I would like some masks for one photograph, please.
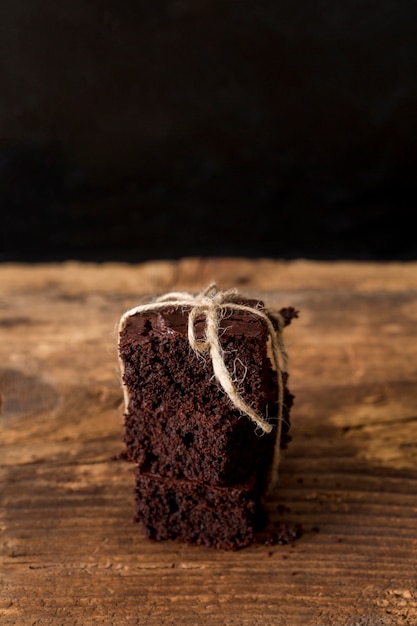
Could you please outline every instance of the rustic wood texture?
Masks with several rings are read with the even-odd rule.
[[[417,264],[365,264],[294,262],[235,259],[187,259],[173,263],[157,262],[134,266],[122,265],[0,266],[0,431],[1,502],[0,623],[7,625],[156,625],[167,624],[295,626],[411,626],[417,624]],[[286,334],[291,366],[291,386],[296,395],[291,443],[282,461],[279,485],[268,503],[272,523],[302,524],[303,536],[292,545],[269,547],[261,543],[233,554],[171,542],[155,543],[145,540],[139,526],[133,523],[133,472],[129,464],[108,460],[121,450],[122,399],[118,376],[115,327],[122,312],[149,296],[173,289],[198,290],[214,278],[223,289],[234,286],[277,305],[293,305],[302,312]]]

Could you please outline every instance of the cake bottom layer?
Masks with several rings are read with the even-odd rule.
[[[198,482],[181,479],[169,479],[136,470],[136,487],[135,491],[136,511],[136,520],[141,523],[148,537],[154,540],[180,540],[192,544],[196,544],[228,550],[234,550],[248,546],[253,542],[255,532],[265,524],[265,514],[262,508],[259,497],[254,488],[255,481],[251,480],[232,487],[215,486]]]

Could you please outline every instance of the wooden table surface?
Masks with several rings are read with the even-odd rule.
[[[38,266],[0,265],[0,454],[1,498],[0,625],[153,625],[372,626],[417,625],[417,264],[325,263],[235,259],[186,259],[176,262],[154,262],[136,266],[77,264]],[[145,539],[139,526],[133,523],[133,476],[130,464],[108,460],[122,449],[122,397],[118,374],[115,329],[121,313],[150,296],[174,289],[198,290],[214,279],[221,288],[236,286],[277,306],[293,305],[300,310],[300,317],[285,333],[290,356],[291,386],[296,396],[291,443],[282,460],[279,485],[268,503],[272,523],[302,524],[303,536],[291,545],[269,547],[261,543],[233,553],[169,542],[153,543]]]

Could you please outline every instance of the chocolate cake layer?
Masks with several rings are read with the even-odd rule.
[[[248,546],[253,542],[255,531],[259,530],[265,521],[263,512],[255,488],[255,480],[249,480],[242,484],[230,487],[210,485],[198,482],[178,479],[168,479],[136,471],[136,521],[141,522],[147,536],[154,540],[181,540],[190,544],[196,544],[228,550],[234,550]]]
[[[253,475],[264,477],[271,460],[276,436],[275,428],[270,434],[261,434],[252,421],[237,410],[215,379],[209,355],[197,355],[190,349],[187,333],[189,309],[169,306],[161,310],[137,313],[129,317],[120,335],[119,350],[124,366],[123,379],[128,391],[129,401],[125,416],[124,435],[128,458],[137,463],[141,471],[154,473],[166,477],[185,478],[219,484],[233,484]],[[275,425],[277,413],[277,376],[271,365],[267,352],[267,324],[256,314],[230,310],[221,320],[219,334],[227,368],[232,375],[239,391],[249,405]],[[292,396],[285,387],[283,414],[283,434],[282,445],[286,444]],[[196,336],[200,338],[204,336],[204,319],[200,318],[195,323]],[[293,309],[284,309],[282,313],[287,323],[296,315]]]

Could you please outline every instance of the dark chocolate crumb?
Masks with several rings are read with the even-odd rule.
[[[285,524],[280,524],[275,532],[274,530],[268,535],[264,541],[264,545],[268,546],[279,545],[293,544],[294,541],[302,536],[302,526],[298,524],[294,526],[290,526]]]
[[[290,507],[287,506],[282,504],[279,504],[277,507],[277,511],[281,514],[288,513],[291,511]]]

